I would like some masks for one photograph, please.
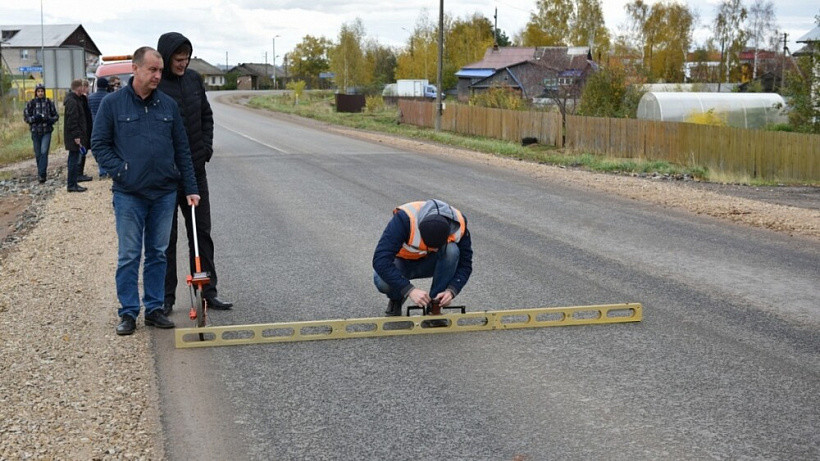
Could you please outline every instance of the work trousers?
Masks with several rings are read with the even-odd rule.
[[[201,271],[209,273],[210,283],[203,288],[203,297],[208,298],[217,297],[217,274],[214,263],[214,245],[211,236],[211,225],[210,206],[207,175],[204,169],[195,172],[200,198],[199,204],[195,209],[197,236],[201,267]],[[167,267],[165,281],[165,303],[171,305],[175,303],[176,288],[178,283],[177,270],[177,263],[178,213],[174,212],[169,243],[166,253]],[[177,194],[177,204],[184,218],[189,250],[189,264],[190,274],[195,273],[195,255],[191,213],[191,208],[187,203],[185,192],[181,188]]]

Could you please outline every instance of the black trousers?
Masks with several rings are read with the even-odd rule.
[[[209,298],[217,296],[217,275],[214,263],[214,246],[211,236],[211,221],[209,195],[207,177],[205,170],[195,172],[200,198],[199,204],[195,209],[197,233],[201,270],[209,273],[210,283],[203,288],[203,296]],[[169,245],[166,251],[167,266],[165,282],[165,304],[174,304],[177,284],[177,259],[176,255],[178,218],[179,213],[174,213],[170,236]],[[189,251],[189,262],[190,274],[195,273],[195,255],[191,214],[191,208],[187,203],[186,196],[183,189],[178,189],[177,204],[185,220]]]
[[[78,187],[79,166],[80,158],[82,157],[79,150],[68,150],[67,167],[67,187],[69,188]]]

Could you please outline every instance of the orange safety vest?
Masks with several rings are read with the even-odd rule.
[[[394,214],[400,210],[405,212],[409,218],[410,222],[410,234],[407,242],[403,243],[401,248],[396,256],[403,259],[415,260],[423,258],[427,256],[429,252],[428,246],[422,240],[418,226],[419,222],[418,215],[426,201],[418,201],[404,204],[396,208]],[[453,242],[458,243],[461,239],[466,229],[466,222],[461,212],[454,207],[450,206],[454,216],[444,216],[459,223],[459,227],[448,236],[447,242]]]

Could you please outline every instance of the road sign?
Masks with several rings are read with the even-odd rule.
[[[25,73],[42,72],[44,67],[40,66],[31,66],[29,67],[18,67],[18,71]]]

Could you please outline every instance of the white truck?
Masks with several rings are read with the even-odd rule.
[[[437,91],[435,85],[430,85],[427,79],[399,79],[396,84],[390,84],[386,86],[383,92],[383,96],[394,96],[404,98],[428,98],[435,99],[437,96]]]

